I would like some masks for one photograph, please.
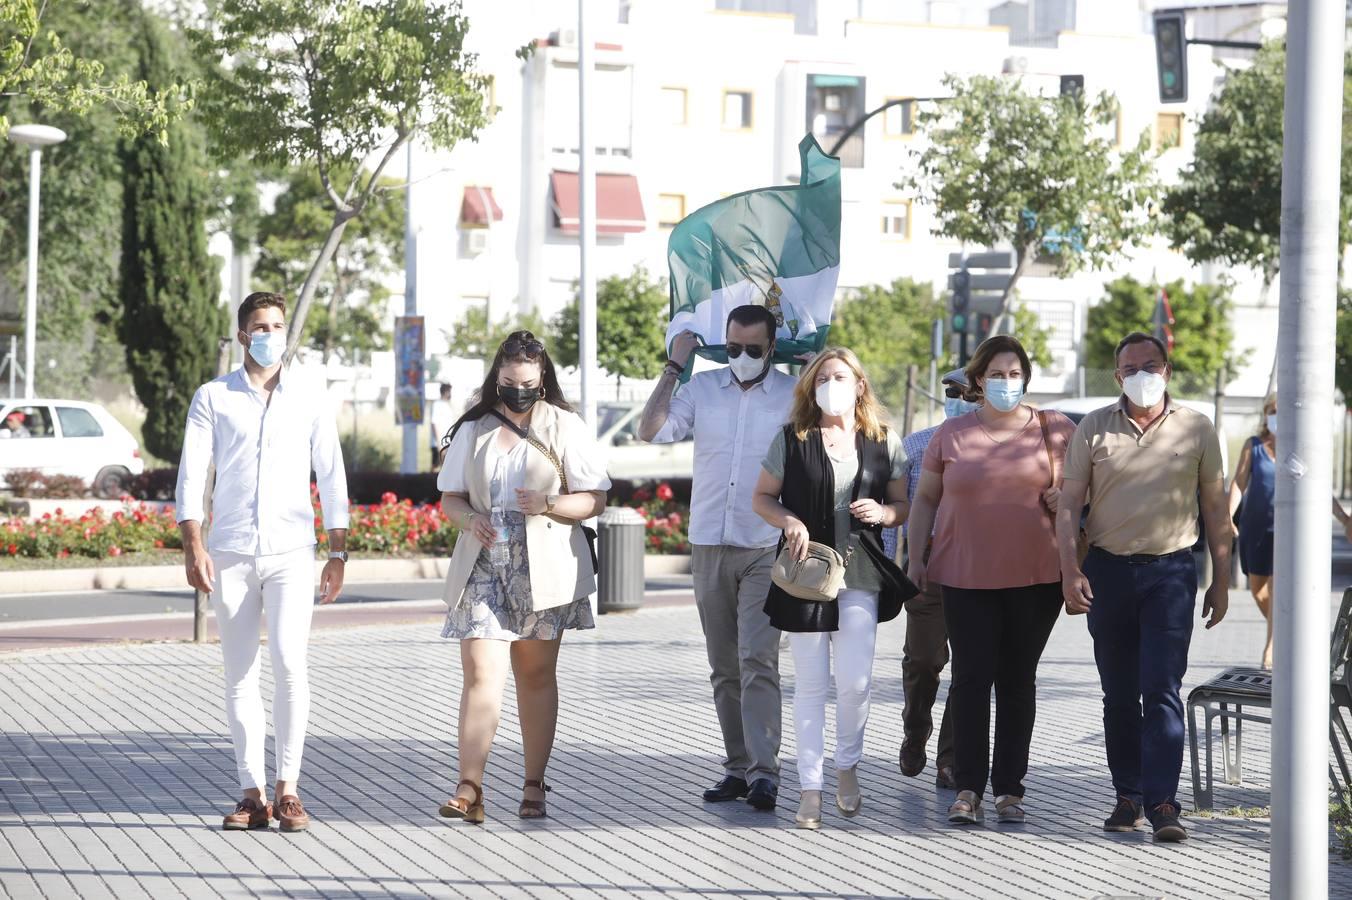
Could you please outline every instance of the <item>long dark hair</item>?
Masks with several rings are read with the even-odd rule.
[[[532,358],[520,352],[510,356],[506,353],[506,346],[514,341],[520,343],[538,340],[531,331],[520,330],[510,333],[499,347],[483,383],[473,397],[473,401],[467,410],[459,417],[441,443],[443,447],[448,446],[461,425],[466,422],[476,421],[489,413],[496,405],[499,399],[497,390],[498,378],[501,367],[510,362],[538,362],[541,369],[541,385],[544,391],[543,401],[565,411],[572,412],[573,408],[565,398],[559,384],[554,365],[542,341],[540,356]]]

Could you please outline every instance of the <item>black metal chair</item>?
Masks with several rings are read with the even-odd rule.
[[[1197,810],[1211,809],[1213,804],[1212,721],[1219,720],[1224,772],[1227,784],[1242,784],[1242,725],[1245,720],[1271,725],[1272,674],[1266,670],[1248,667],[1233,667],[1193,689],[1188,696],[1188,732],[1191,756],[1194,805]],[[1332,633],[1330,649],[1330,741],[1339,771],[1329,764],[1330,781],[1341,799],[1346,797],[1352,780],[1343,742],[1352,750],[1352,733],[1342,713],[1352,713],[1352,665],[1348,659],[1352,647],[1352,587],[1344,591]],[[1205,716],[1205,780],[1199,762],[1197,716],[1199,708]],[[1231,745],[1229,724],[1234,723],[1233,749]]]

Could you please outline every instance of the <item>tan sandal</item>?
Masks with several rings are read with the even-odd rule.
[[[482,790],[479,784],[465,778],[457,784],[457,793],[461,786],[468,785],[474,790],[475,799],[468,803],[461,797],[453,797],[440,807],[439,814],[443,817],[455,819],[462,819],[473,824],[482,824],[485,820],[485,816]]]
[[[528,800],[523,798],[519,807],[518,814],[520,818],[546,818],[548,814],[546,800]],[[536,788],[547,794],[552,791],[552,787],[548,786],[542,777],[541,779],[525,779],[523,786],[523,791],[528,788]]]

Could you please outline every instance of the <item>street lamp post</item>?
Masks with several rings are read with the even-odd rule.
[[[31,124],[11,127],[8,134],[8,139],[30,148],[30,185],[28,230],[25,331],[25,398],[34,398],[34,389],[37,300],[37,282],[39,194],[42,148],[62,142],[68,137],[62,130],[49,126]]]

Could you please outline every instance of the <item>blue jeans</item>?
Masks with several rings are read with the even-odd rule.
[[[1174,803],[1181,769],[1185,734],[1184,705],[1179,693],[1187,664],[1197,589],[1196,567],[1188,549],[1160,557],[1119,557],[1094,546],[1082,566],[1094,594],[1087,620],[1104,695],[1104,723],[1107,758],[1116,792],[1150,809],[1163,802]]]

